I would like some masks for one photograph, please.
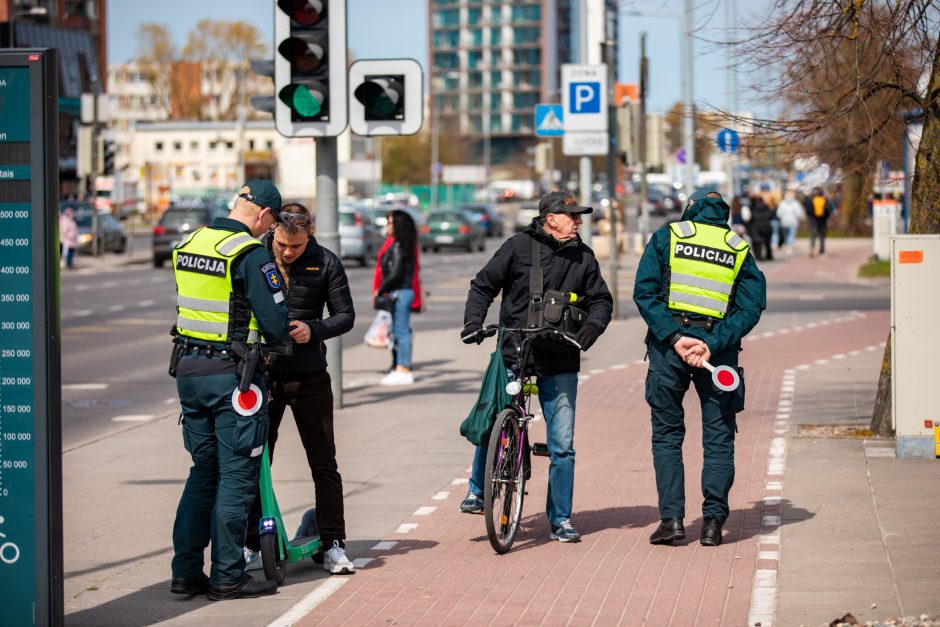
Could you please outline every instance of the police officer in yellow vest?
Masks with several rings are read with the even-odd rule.
[[[273,258],[256,238],[280,221],[281,196],[271,181],[252,180],[242,186],[230,215],[192,233],[173,250],[178,316],[174,331],[175,343],[169,371],[176,376],[181,405],[184,448],[191,454],[193,464],[179,503],[173,531],[172,592],[180,594],[207,594],[210,600],[253,597],[276,592],[276,582],[256,580],[245,574],[244,549],[248,510],[256,492],[262,451],[267,435],[267,380],[262,370],[261,343],[278,344],[289,335],[288,312],[281,289],[282,281]],[[212,540],[210,576],[204,574],[204,551]],[[238,394],[239,385],[248,390]]]
[[[647,340],[649,364],[645,395],[652,411],[652,448],[661,522],[650,538],[652,544],[667,544],[684,539],[685,496],[682,446],[685,433],[683,397],[693,383],[701,404],[704,458],[701,482],[703,497],[700,544],[714,547],[722,542],[721,529],[729,514],[728,497],[734,478],[734,442],[737,413],[744,409],[744,384],[733,392],[722,392],[713,385],[710,373],[702,365],[702,360],[737,368],[741,340],[757,323],[766,305],[766,283],[745,241],[728,228],[730,208],[716,191],[708,187],[692,194],[681,220],[656,231],[644,251],[636,273],[634,300],[649,329]]]

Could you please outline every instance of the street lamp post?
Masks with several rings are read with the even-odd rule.
[[[15,48],[15,21],[17,17],[32,16],[45,16],[48,12],[47,8],[34,6],[27,10],[14,13],[11,15],[8,24],[9,32],[10,48]]]

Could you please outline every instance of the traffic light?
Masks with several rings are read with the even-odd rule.
[[[367,122],[383,120],[403,120],[405,100],[404,87],[404,75],[372,75],[365,77],[365,82],[356,87],[354,93],[355,97],[364,107],[364,118]]]
[[[103,139],[102,156],[102,174],[105,176],[110,176],[114,174],[115,168],[115,161],[116,149],[115,142],[110,139]]]
[[[357,60],[349,69],[349,84],[352,91],[349,100],[350,127],[353,133],[364,136],[391,135],[410,135],[418,132],[422,124],[423,114],[423,77],[420,64],[412,59]]]
[[[283,135],[290,137],[311,136],[336,136],[344,130],[347,122],[346,82],[346,0],[277,0],[275,12],[275,42],[276,54],[274,67],[275,95],[274,111],[277,130]]]
[[[628,101],[617,108],[617,122],[618,140],[617,144],[620,149],[618,156],[624,165],[630,166],[636,163],[639,159],[637,148],[637,130],[635,122],[638,116],[639,110],[637,103]]]

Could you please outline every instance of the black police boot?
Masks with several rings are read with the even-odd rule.
[[[683,540],[686,537],[682,517],[674,517],[668,518],[662,520],[658,528],[650,535],[650,544],[670,544],[675,541]]]
[[[251,598],[274,594],[277,592],[277,581],[257,580],[247,575],[240,583],[230,585],[214,586],[210,585],[207,596],[209,600],[214,601],[244,598]]]
[[[721,544],[722,540],[722,532],[721,534],[722,524],[717,519],[708,517],[710,518],[705,518],[700,538],[700,544],[706,546],[717,546]]]
[[[208,593],[209,587],[209,578],[202,571],[198,575],[191,577],[172,577],[170,591],[175,594],[195,595]]]

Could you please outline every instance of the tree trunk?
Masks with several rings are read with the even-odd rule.
[[[871,425],[871,432],[877,436],[890,437],[894,435],[894,430],[892,426],[891,367],[891,342],[889,336],[887,340],[879,377],[878,387]]]
[[[913,234],[933,234],[940,233],[940,205],[935,204],[935,199],[940,191],[940,39],[936,45],[932,69],[923,107],[923,131],[917,154],[912,192],[910,224],[909,232]],[[890,338],[886,345],[871,427],[874,434],[885,434],[886,425],[890,431],[891,419],[891,390],[890,381],[891,345]]]

